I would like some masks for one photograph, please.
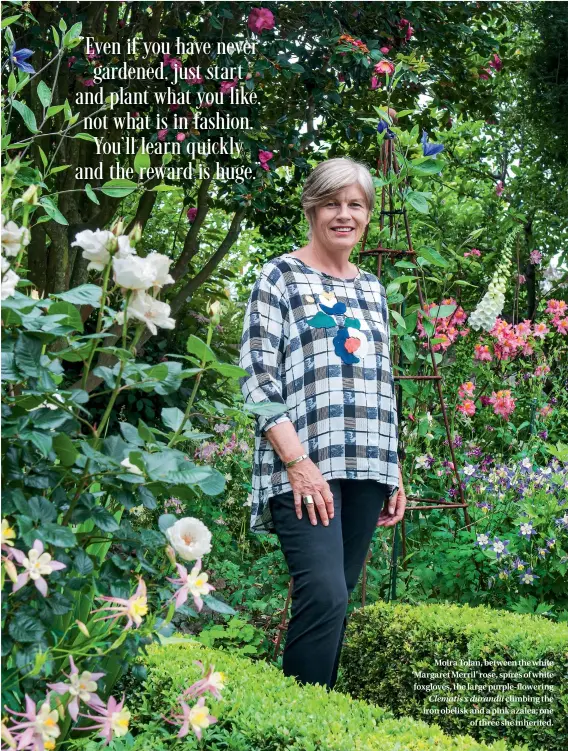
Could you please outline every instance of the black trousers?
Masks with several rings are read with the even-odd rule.
[[[335,684],[347,618],[348,597],[356,586],[387,492],[387,486],[374,480],[332,479],[329,483],[334,499],[334,517],[325,528],[316,510],[318,525],[312,525],[304,505],[301,521],[296,516],[292,491],[272,497],[269,502],[274,524],[293,582],[291,615],[283,657],[283,673],[295,677],[302,683],[319,684],[332,688]]]

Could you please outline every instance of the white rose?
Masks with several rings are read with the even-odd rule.
[[[153,273],[153,285],[154,291],[157,291],[167,284],[171,284],[175,281],[169,273],[169,269],[173,259],[169,258],[165,255],[154,252],[147,256],[145,260],[150,267]]]
[[[116,239],[112,232],[105,230],[101,230],[97,229],[97,231],[85,230],[77,234],[75,240],[71,245],[79,247],[83,249],[82,255],[84,259],[89,260],[87,270],[92,270],[102,271],[108,263],[110,259],[110,251]]]
[[[4,256],[0,256],[1,269],[1,273],[3,274],[7,272],[10,267],[10,264]]]
[[[128,255],[124,257],[117,256],[113,260],[114,281],[122,288],[132,290],[145,290],[153,285],[154,272],[152,265],[147,262],[147,259],[134,255]]]
[[[121,466],[125,467],[128,472],[132,474],[142,475],[143,473],[141,469],[130,461],[129,458],[126,458],[121,462]]]
[[[129,302],[127,310],[127,318],[138,320],[146,324],[153,335],[157,334],[157,328],[171,329],[175,328],[175,320],[169,316],[171,310],[168,304],[155,299],[150,295],[143,291],[138,291]],[[121,326],[124,321],[124,312],[120,312],[117,316],[117,321]]]
[[[20,278],[13,270],[8,270],[3,277],[1,281],[0,290],[0,299],[4,300],[12,296],[14,296],[15,292],[16,286]]]
[[[1,247],[6,256],[16,257],[20,251],[22,246],[26,246],[30,241],[30,233],[28,229],[23,227],[18,227],[15,222],[11,221],[5,222],[5,218],[2,214],[1,231]]]
[[[130,240],[129,236],[125,235],[120,235],[117,239],[118,246],[118,250],[115,257],[120,258],[126,258],[136,254],[135,250],[130,244]]]
[[[211,533],[204,523],[195,518],[190,517],[186,517],[177,521],[170,527],[166,530],[166,535],[170,543],[178,555],[183,559],[188,561],[197,560],[211,551]]]

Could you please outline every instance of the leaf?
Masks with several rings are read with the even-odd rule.
[[[79,305],[90,305],[94,307],[99,307],[102,292],[101,288],[96,285],[90,284],[83,284],[66,292],[54,294],[51,296]]]
[[[47,168],[48,164],[48,160],[46,155],[42,148],[38,145],[38,149],[40,156],[44,169]]]
[[[236,615],[237,611],[234,610],[231,606],[224,602],[210,595],[205,595],[207,596],[202,597],[203,602],[212,610],[221,613],[225,614]]]
[[[173,431],[177,431],[181,425],[183,421],[184,417],[184,413],[178,408],[166,408],[162,409],[161,414],[162,419],[163,423]]]
[[[155,438],[153,434],[149,428],[143,420],[139,419],[138,426],[138,432],[143,441],[153,443],[155,442]]]
[[[14,108],[19,113],[23,120],[27,128],[33,133],[39,133],[37,126],[36,119],[34,114],[32,110],[24,103],[18,100],[13,100],[12,104]]]
[[[133,445],[139,447],[144,445],[144,441],[140,436],[136,427],[131,424],[127,422],[119,422],[119,427],[124,438],[128,443]]]
[[[449,264],[440,254],[439,252],[432,248],[428,247],[421,247],[418,252],[419,256],[425,259],[434,265],[445,268],[448,268]]]
[[[419,193],[415,191],[410,190],[406,195],[406,199],[409,204],[416,210],[421,213],[426,214],[429,212],[429,205],[424,196]]]
[[[74,547],[76,544],[76,540],[75,535],[71,529],[54,523],[49,523],[41,526],[37,531],[43,541],[58,547]]]
[[[50,435],[39,431],[23,431],[19,434],[22,440],[28,440],[37,448],[44,458],[47,458],[52,448],[52,439]]]
[[[134,162],[134,167],[135,171],[139,174],[141,173],[142,169],[147,170],[151,166],[151,162],[149,154],[141,152],[143,151],[140,148],[135,157]]]
[[[158,525],[160,530],[165,534],[167,530],[171,526],[176,523],[177,519],[173,514],[161,514],[158,520]]]
[[[25,643],[32,643],[41,641],[45,633],[45,628],[39,619],[28,615],[16,612],[10,622],[8,629],[9,634],[16,642]]]
[[[29,334],[21,333],[20,334],[14,348],[15,362],[18,368],[25,376],[34,377],[38,377],[40,360],[43,346],[41,340]]]
[[[75,331],[83,332],[83,322],[79,311],[75,306],[68,302],[64,301],[60,301],[52,304],[49,309],[49,315],[63,315],[66,317],[61,322],[62,325],[72,326]]]
[[[46,108],[51,104],[52,96],[52,92],[48,85],[41,79],[37,87],[37,94],[40,101],[43,107]]]
[[[433,306],[428,313],[428,317],[432,320],[448,317],[454,313],[457,308],[457,305],[441,305],[437,306]]]
[[[78,574],[82,576],[85,576],[93,572],[94,568],[93,562],[89,555],[82,549],[79,549],[76,553],[74,557],[74,567]]]
[[[124,179],[114,179],[116,180],[107,181],[101,188],[101,192],[111,197],[121,198],[128,195],[138,188],[138,184],[132,181]]]
[[[217,359],[215,354],[208,345],[193,334],[187,340],[186,348],[188,353],[196,355],[200,360],[205,362],[216,361]]]
[[[21,14],[17,14],[19,15],[10,16],[3,19],[1,23],[0,28],[3,29],[5,28],[16,21],[20,18]]]
[[[90,184],[88,182],[85,186],[85,192],[88,198],[93,202],[98,205],[100,205],[100,202],[97,197]]]
[[[62,105],[58,105],[50,106],[47,111],[46,116],[48,119],[54,116],[63,110],[65,105],[61,104]]]
[[[212,369],[224,376],[232,378],[248,377],[249,373],[244,369],[236,365],[224,363],[215,363],[211,365]]]
[[[75,139],[84,140],[90,142],[96,143],[97,139],[89,133],[85,133],[81,132],[82,133],[78,133],[73,136]]]
[[[57,512],[53,504],[45,498],[41,496],[34,496],[28,500],[28,514],[34,521],[41,522],[49,522],[54,520],[57,516]]]
[[[428,157],[428,160],[420,163],[413,161],[410,162],[411,170],[414,174],[423,175],[430,175],[439,173],[447,163],[443,160],[433,160]]]
[[[43,197],[40,199],[40,203],[43,207],[47,215],[54,221],[59,224],[65,225],[69,224],[67,220],[60,211],[54,203],[47,197]]]
[[[151,491],[147,488],[143,486],[139,486],[138,490],[138,494],[142,503],[144,507],[150,510],[154,510],[157,506],[157,502],[155,497]]]
[[[113,532],[119,529],[119,524],[111,513],[106,509],[100,506],[94,506],[91,510],[91,517],[97,527],[103,531],[108,532]]]
[[[404,319],[401,314],[396,311],[392,310],[390,310],[390,312],[393,317],[399,326],[401,326],[406,332],[406,323]]]
[[[225,487],[225,479],[223,474],[214,468],[210,468],[210,475],[197,483],[203,492],[207,495],[213,496],[221,494]]]
[[[58,433],[53,439],[53,448],[62,465],[65,467],[72,467],[78,455],[78,451],[72,441],[66,433]]]
[[[409,337],[403,337],[399,339],[400,346],[409,361],[413,362],[416,356],[416,346],[413,339]]]
[[[148,370],[143,371],[144,380],[148,379],[151,380],[159,380],[161,381],[168,377],[169,373],[169,370],[166,364],[159,364],[149,368]]]

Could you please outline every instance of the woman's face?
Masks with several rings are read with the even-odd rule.
[[[350,250],[359,242],[370,219],[370,214],[368,210],[364,191],[357,182],[339,191],[316,208],[314,220],[312,226],[312,242],[330,250]]]

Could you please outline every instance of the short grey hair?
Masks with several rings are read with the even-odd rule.
[[[311,239],[311,229],[317,206],[328,198],[350,185],[358,183],[363,190],[366,200],[368,211],[372,212],[375,205],[375,189],[372,175],[366,165],[349,158],[333,158],[320,163],[310,174],[305,181],[301,198],[301,204],[309,224],[308,239]]]

